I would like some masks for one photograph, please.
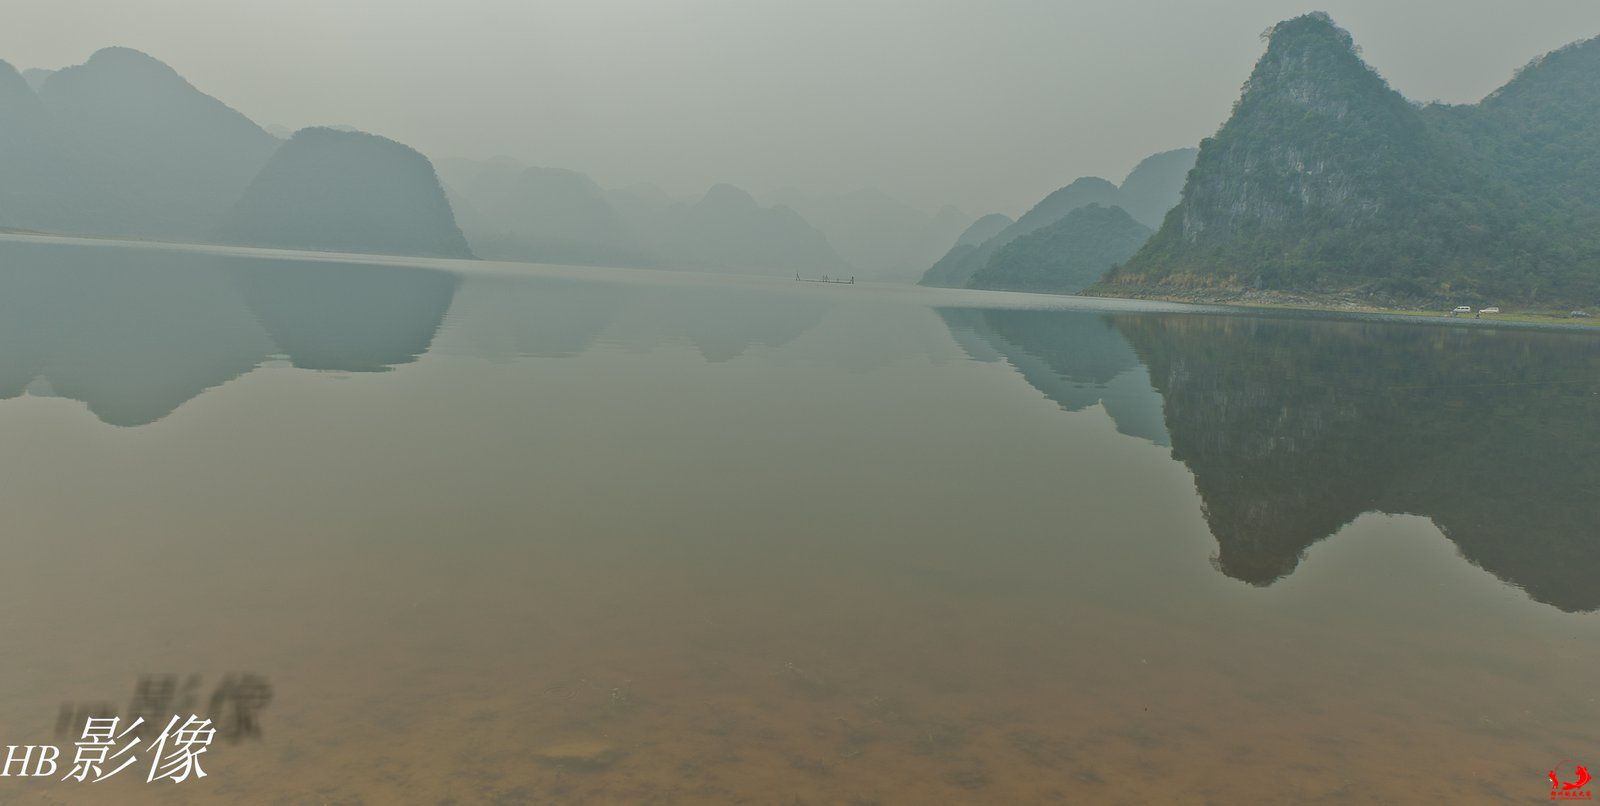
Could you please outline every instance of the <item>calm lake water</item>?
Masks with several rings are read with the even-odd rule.
[[[0,570],[0,744],[57,743],[61,707],[104,702],[126,713],[142,676],[172,674],[204,704],[228,673],[271,684],[255,737],[212,745],[202,780],[146,784],[144,763],[100,784],[0,778],[0,802],[499,803],[1508,802],[1546,801],[1557,764],[1600,765],[1600,334],[1218,314],[1146,304],[609,270],[332,260],[15,238],[0,241]]]

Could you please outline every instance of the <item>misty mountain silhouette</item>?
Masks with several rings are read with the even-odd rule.
[[[745,267],[791,271],[835,271],[846,266],[823,235],[792,209],[781,205],[765,209],[748,193],[731,185],[714,185],[698,202],[687,208],[682,236],[672,250],[694,255],[711,267],[733,269]]]
[[[0,60],[0,226],[19,228],[45,228],[71,213],[77,193],[64,172],[68,162],[59,136],[55,131],[47,111],[25,79],[8,63]]]
[[[823,234],[792,209],[784,206],[763,207],[747,192],[731,185],[718,184],[693,203],[680,202],[648,189],[621,189],[607,194],[629,227],[659,257],[663,266],[695,270],[781,275],[794,273],[839,272],[849,270]]]
[[[398,142],[369,134],[316,127],[301,130],[280,146],[243,194],[215,233],[224,242],[256,246],[444,257],[472,257],[430,162],[423,155]]]
[[[1003,231],[1015,221],[1005,214],[993,213],[981,217],[968,226],[958,237],[952,248],[967,246],[976,247]]]
[[[1015,223],[1010,217],[997,213],[986,215],[973,222],[958,237],[954,245],[927,270],[919,281],[920,285],[947,285],[949,280],[975,266],[973,273],[980,269],[985,259],[978,253],[985,243],[997,237]]]
[[[1159,228],[1167,213],[1178,204],[1188,174],[1195,164],[1199,148],[1182,148],[1156,154],[1142,160],[1124,179],[1119,188],[1118,204],[1140,223],[1152,229]]]
[[[793,210],[784,206],[762,207],[748,192],[730,185],[716,185],[695,203],[681,201],[648,184],[605,190],[583,173],[558,168],[530,167],[509,158],[499,157],[484,161],[453,159],[440,161],[440,170],[470,244],[481,257],[552,263],[660,268],[781,275],[796,272],[841,272],[849,270],[823,234]]]
[[[95,52],[85,64],[59,69],[44,80],[36,94],[58,146],[38,155],[49,166],[47,176],[70,194],[71,206],[47,209],[28,219],[27,226],[66,232],[182,238],[200,236],[216,223],[218,214],[232,204],[277,147],[279,142],[243,115],[195,88],[164,63],[133,49],[114,47]],[[54,199],[62,190],[36,186],[18,188],[15,195]]]
[[[511,260],[758,273],[855,273],[823,233],[788,205],[762,206],[744,190],[720,184],[689,203],[640,186],[606,192],[581,173],[555,168],[532,168],[507,160],[449,160],[444,166],[448,196],[427,159],[405,145],[339,125],[270,132],[194,86],[164,63],[136,50],[110,46],[79,66],[22,73],[0,61],[0,226],[49,232],[223,242],[262,247],[470,258],[472,242],[488,257]],[[949,247],[963,217],[951,207],[930,216],[871,190],[807,199],[864,266],[881,277],[901,280]]]
[[[56,71],[54,70],[39,68],[28,68],[22,70],[21,74],[28,86],[36,92],[41,88],[45,80]]]
[[[29,70],[25,76],[0,61],[0,226],[62,233],[224,241],[271,247],[465,257],[470,255],[427,159],[399,143],[359,132],[310,128],[284,142],[220,101],[200,91],[164,63],[133,49],[113,47],[98,51],[83,64],[52,71]]]
[[[1119,187],[1100,177],[1083,177],[1048,195],[1021,217],[973,246],[974,235],[964,234],[954,247],[925,273],[919,284],[945,287],[1016,288],[1016,283],[988,284],[976,277],[990,266],[1002,249],[1016,240],[1057,223],[1074,211],[1092,204],[1107,208],[1121,206],[1134,220],[1147,227],[1159,226],[1161,216],[1179,201],[1180,191],[1198,150],[1180,149],[1156,154],[1141,161]],[[1119,247],[1112,249],[1097,248],[1093,242],[1118,242],[1132,230],[1113,217],[1100,216],[1098,220],[1112,230],[1092,236],[1091,243],[1078,243],[1059,231],[1048,247],[1036,242],[1031,250],[1035,256],[1027,269],[1001,266],[983,276],[991,280],[1031,273],[1041,265],[1074,266],[1069,273],[1075,274],[1082,255],[1097,252],[1115,253],[1124,251]],[[1037,290],[1061,291],[1083,287],[1076,276],[1052,282],[1043,279],[1030,283]],[[1072,239],[1089,236],[1093,228],[1087,220],[1080,220]],[[1057,249],[1065,251],[1058,260],[1051,254]]]
[[[1123,208],[1091,204],[1073,210],[1055,222],[1018,238],[1000,248],[982,269],[974,274],[968,285],[978,288],[1048,293],[1075,294],[1095,283],[1114,265],[1132,256],[1149,237],[1153,230],[1133,219]]]
[[[874,188],[865,188],[840,194],[808,194],[792,187],[772,193],[771,200],[793,209],[823,233],[842,258],[863,277],[881,281],[914,282],[929,265],[950,249],[967,221],[963,213],[950,205],[930,214]]]
[[[439,161],[439,173],[451,194],[452,206],[475,254],[485,258],[563,264],[627,266],[652,266],[660,261],[636,238],[598,184],[582,173],[557,168],[527,167],[505,157],[481,162],[457,159]]]
[[[920,284],[953,287],[967,287],[973,276],[985,267],[999,249],[1022,236],[1054,223],[1073,210],[1090,204],[1115,205],[1118,200],[1118,187],[1099,177],[1083,177],[1050,194],[1013,223],[972,249],[955,249],[929,268]]]

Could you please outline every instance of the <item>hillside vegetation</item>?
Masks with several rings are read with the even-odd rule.
[[[1600,111],[1600,40],[1566,47],[1529,65],[1512,81],[1477,105],[1420,107],[1404,98],[1363,62],[1351,35],[1318,12],[1275,25],[1232,115],[1215,136],[1204,140],[1177,207],[1169,212],[1155,236],[1128,262],[1114,270],[1095,292],[1135,296],[1202,290],[1267,289],[1342,295],[1384,304],[1512,302],[1532,306],[1588,305],[1600,299],[1600,150],[1595,121]]]

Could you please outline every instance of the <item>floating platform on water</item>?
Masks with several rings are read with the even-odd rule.
[[[804,278],[798,272],[795,277],[795,280],[801,282],[837,284],[856,284],[854,275],[847,279],[832,278],[824,274],[819,278]]]

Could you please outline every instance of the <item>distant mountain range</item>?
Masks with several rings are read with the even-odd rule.
[[[504,157],[483,161],[444,159],[437,163],[458,220],[477,254],[485,258],[585,265],[656,265],[660,262],[632,232],[602,189],[585,174],[561,169],[530,167]]]
[[[74,233],[195,239],[206,233],[235,201],[278,146],[278,141],[238,112],[199,91],[161,62],[127,48],[109,48],[97,52],[85,63],[43,75],[36,90],[8,64],[0,64],[0,206],[8,226]]]
[[[1014,220],[1003,214],[993,213],[981,217],[965,228],[958,237],[955,243],[951,248],[955,249],[965,246],[976,247],[999,234],[1014,223]]]
[[[584,174],[564,169],[528,166],[503,156],[485,161],[443,159],[440,169],[467,236],[481,257],[554,263],[670,268],[762,274],[841,272],[850,269],[819,231],[788,207],[764,207],[745,191],[730,185],[716,185],[697,201],[680,200],[648,184],[605,190]]]
[[[1350,34],[1319,12],[1278,23],[1227,122],[1198,148],[1169,151],[1143,160],[1120,184],[1085,176],[1052,193],[1015,221],[990,215],[971,223],[953,207],[925,213],[875,190],[823,195],[780,190],[764,203],[739,188],[718,184],[698,199],[679,199],[647,186],[605,189],[580,173],[499,161],[442,163],[443,184],[426,158],[400,143],[340,127],[268,131],[143,52],[113,46],[63,70],[17,69],[0,61],[0,227],[53,232],[355,251],[656,267],[773,274],[822,273],[888,280],[909,280],[923,264],[922,284],[1077,293],[1098,270],[1108,272],[1087,293],[1213,300],[1279,296],[1380,305],[1504,304],[1565,310],[1600,305],[1600,38],[1576,43],[1536,59],[1477,105],[1418,105],[1406,99],[1363,62]],[[1125,254],[1143,226],[1155,230],[1132,254]]]
[[[1057,223],[1074,211],[1090,205],[1121,209],[1128,222],[1148,228],[1158,225],[1162,215],[1178,202],[1184,178],[1196,156],[1196,149],[1180,149],[1151,156],[1137,165],[1120,186],[1098,177],[1083,177],[1050,194],[1021,217],[980,240],[972,234],[987,220],[983,233],[1001,222],[989,215],[974,224],[941,259],[930,267],[921,280],[922,285],[982,288],[1001,288],[1074,293],[1088,284],[1081,280],[1085,272],[1097,279],[1119,258],[1109,258],[1123,250],[1109,250],[1104,265],[1084,263],[1097,248],[1073,246],[1063,236],[1068,234],[1057,230],[1047,246],[1039,240],[1001,255],[1008,244]],[[1041,272],[1041,260],[1072,269],[1055,282]],[[1121,242],[1128,230],[1118,222],[1119,232],[1105,235],[1111,241]],[[1083,218],[1072,231],[1088,236],[1090,228]],[[1066,250],[1058,259],[1045,253],[1056,248]],[[1102,214],[1094,219],[1109,224],[1115,218]],[[1025,260],[1028,265],[1012,264],[1013,260]]]
[[[679,199],[649,184],[604,189],[585,174],[559,168],[531,167],[503,156],[487,160],[444,159],[438,167],[463,229],[477,254],[489,258],[584,265],[637,266],[771,274],[805,273],[859,274],[865,279],[910,282],[930,255],[944,252],[958,235],[965,217],[951,206],[931,215],[873,189],[835,195],[810,195],[791,189],[774,193],[775,204],[765,205],[745,190],[726,184],[714,186],[698,199]]]
[[[1104,207],[1092,203],[1073,210],[1053,223],[1017,238],[1001,247],[981,270],[976,272],[969,281],[968,287],[1046,293],[1076,293],[1099,281],[1108,268],[1129,258],[1142,246],[1152,233],[1151,229],[1137,221],[1121,207]]]
[[[97,51],[86,63],[54,71],[28,70],[26,76],[0,61],[0,226],[53,232],[388,253],[470,256],[427,159],[402,145],[379,137],[310,128],[284,142],[220,101],[200,91],[163,63],[136,50],[114,47]]]
[[[269,130],[196,88],[165,64],[139,51],[116,47],[98,51],[84,64],[57,70],[18,70],[0,61],[0,227],[62,233],[225,243],[286,248],[457,257],[483,256],[501,259],[775,274],[860,274],[886,277],[950,246],[963,221],[952,208],[931,217],[874,191],[806,199],[861,263],[842,258],[825,234],[788,205],[762,205],[744,190],[719,184],[697,200],[679,200],[643,185],[606,191],[577,171],[521,165],[509,160],[443,162],[448,194],[428,159],[403,144],[343,126]]]
[[[1294,292],[1380,304],[1510,303],[1559,307],[1600,303],[1600,38],[1577,43],[1537,59],[1477,105],[1414,105],[1363,62],[1351,36],[1324,13],[1313,13],[1277,24],[1229,119],[1202,146],[1177,208],[1167,214],[1156,235],[1131,259],[1111,273],[1096,294],[1226,299],[1250,292]]]
[[[970,220],[962,211],[948,205],[931,214],[901,201],[879,190],[868,188],[840,194],[809,194],[790,188],[772,193],[774,201],[793,209],[822,231],[844,260],[865,276],[884,281],[915,282],[929,264],[947,251]]]
[[[763,207],[747,191],[721,183],[692,203],[681,202],[653,192],[620,191],[610,195],[625,222],[660,256],[663,266],[744,273],[786,274],[849,271],[849,267],[831,246],[826,237],[792,209],[782,205]]]

